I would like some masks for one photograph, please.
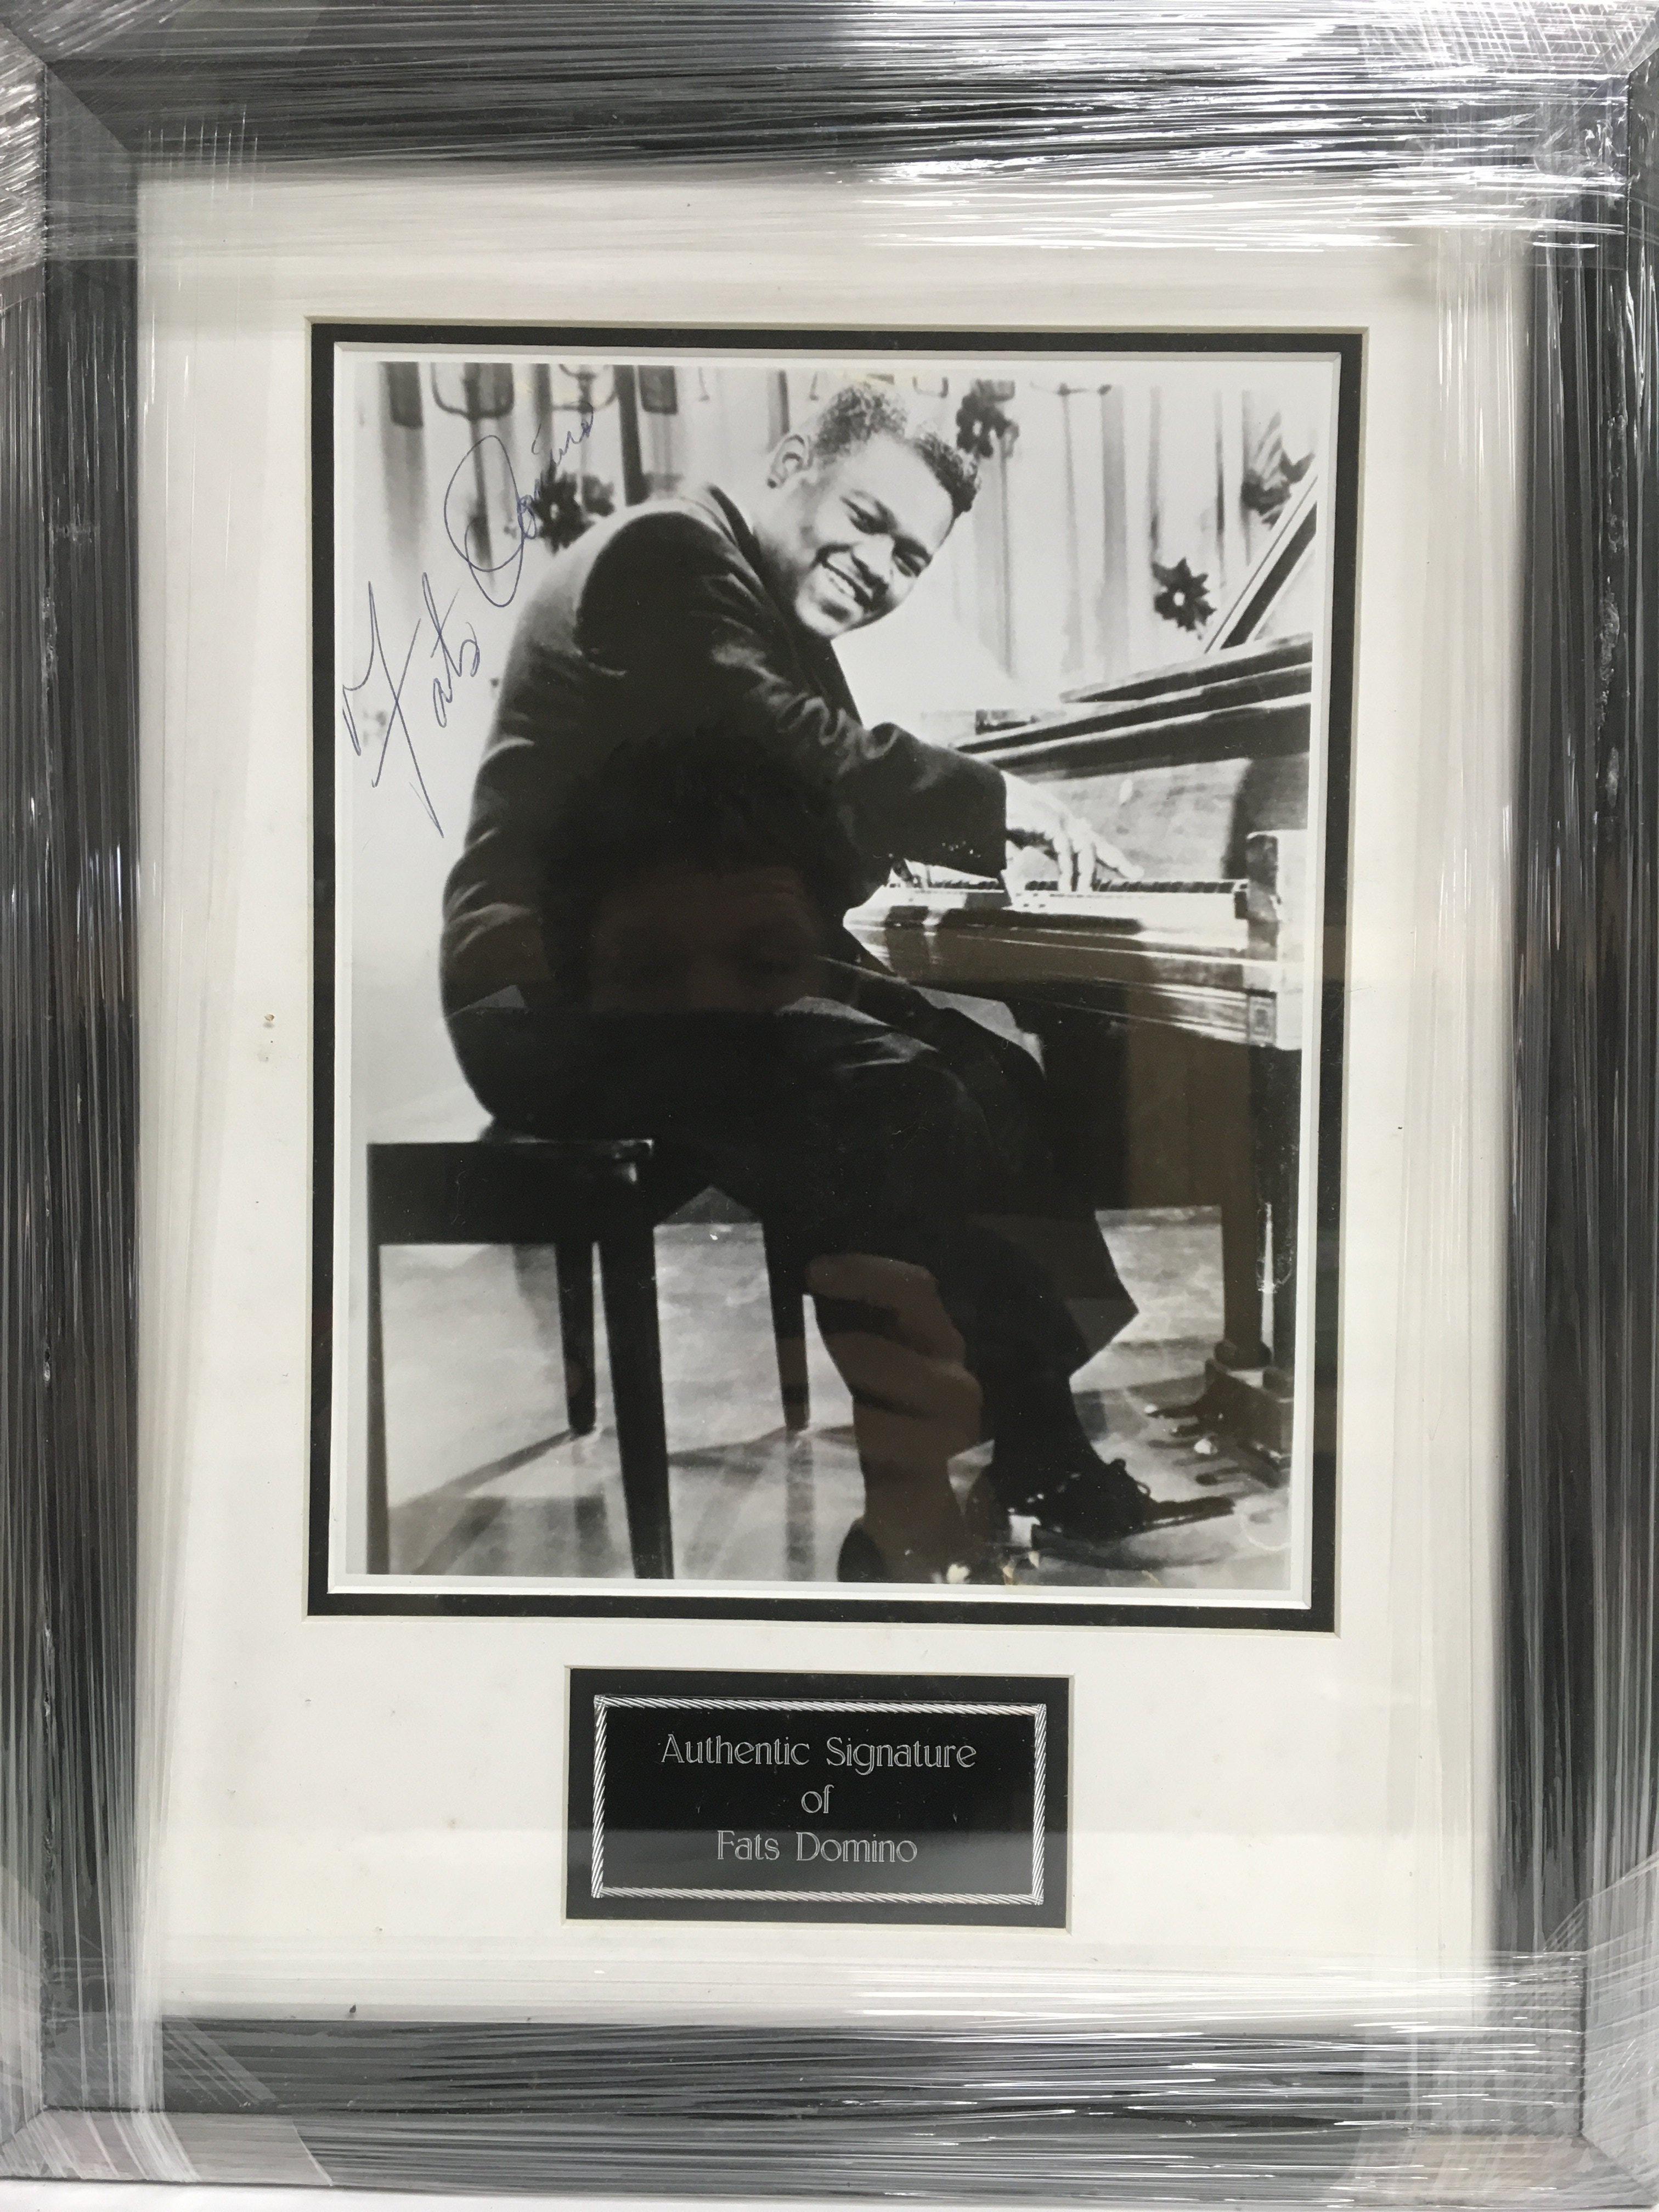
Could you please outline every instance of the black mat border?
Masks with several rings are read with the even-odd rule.
[[[1328,1633],[1336,1631],[1338,1306],[1344,1058],[1364,338],[1361,330],[1048,330],[799,328],[314,320],[311,325],[309,397],[313,622],[313,957],[311,1403],[307,1611],[313,1615],[921,1621],[1009,1627],[1060,1626],[1192,1628]],[[669,1587],[658,1593],[629,1583],[595,1591],[371,1591],[331,1587],[329,1526],[332,1395],[335,1016],[334,361],[341,345],[596,353],[614,350],[985,354],[996,360],[1054,353],[1334,356],[1338,365],[1336,465],[1333,473],[1333,592],[1328,657],[1324,934],[1313,1300],[1314,1390],[1310,1601],[1306,1607],[884,1597],[851,1600],[839,1586],[823,1585],[824,1595],[708,1596]]]

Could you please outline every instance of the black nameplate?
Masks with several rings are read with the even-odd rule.
[[[578,1669],[571,1673],[567,1913],[573,1917],[850,1920],[1063,1926],[1066,1917],[1069,1685],[1054,1678],[799,1674]]]

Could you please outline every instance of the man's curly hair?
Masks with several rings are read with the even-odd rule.
[[[975,460],[927,424],[917,421],[897,394],[881,386],[854,382],[842,387],[800,428],[815,459],[827,462],[859,449],[878,436],[887,436],[908,447],[921,459],[951,500],[953,517],[959,518],[971,508],[979,485]]]

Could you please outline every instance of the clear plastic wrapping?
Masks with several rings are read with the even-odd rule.
[[[1659,142],[1645,5],[563,9],[13,4],[0,37],[0,2175],[609,2191],[1644,2205],[1658,2184],[1655,776],[1659,772]],[[365,648],[431,578],[374,533],[489,438],[507,454],[564,427],[536,496],[603,521],[611,505],[678,495],[744,345],[769,368],[769,439],[847,374],[879,391],[884,344],[963,451],[978,441],[1007,546],[1146,526],[1113,474],[1109,387],[1128,390],[1135,347],[1363,337],[1364,397],[1317,463],[1329,533],[1352,468],[1357,553],[1314,663],[1354,658],[1346,917],[1327,906],[1319,1398],[1297,1417],[1337,1438],[1328,1617],[817,1613],[792,1585],[656,1610],[402,1566],[360,1474],[337,1493],[314,1379],[331,1363],[361,1391],[366,1323],[356,1228],[331,1279],[312,1239],[335,1048],[366,1094],[373,958],[339,965],[383,850],[351,830],[386,790],[437,806],[340,714]],[[1042,1676],[1071,1683],[1071,1901],[1064,1928],[580,1918],[562,1905],[568,1669],[714,1668]],[[477,511],[449,541],[471,647],[433,595],[433,787],[465,799],[472,757],[434,751],[466,684],[506,682],[482,461]],[[964,635],[1004,629],[1001,690],[949,738],[989,758],[1002,732],[1039,727],[984,524],[954,574]],[[1287,514],[1297,468],[1282,438],[1244,507],[1226,474],[1253,432],[1221,370],[1212,568]],[[1070,507],[1008,492],[1022,436],[1040,465],[1040,347],[1059,356]],[[1183,683],[1214,607],[1158,536],[1164,606],[1140,610]],[[1133,691],[1156,656],[1070,577],[1077,636]],[[742,1211],[673,1218],[697,1265]],[[1070,364],[1091,366],[1085,462],[1071,444]]]

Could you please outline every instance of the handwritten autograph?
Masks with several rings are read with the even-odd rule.
[[[395,733],[402,740],[425,811],[441,837],[443,829],[426,783],[403,697],[422,624],[417,623],[398,673],[394,678],[381,634],[373,583],[368,584],[369,645],[368,664],[358,683],[342,685],[342,713],[348,737],[356,755],[362,758],[366,748],[351,702],[379,678],[389,696],[370,787],[379,787]],[[444,656],[444,674],[432,682],[433,706],[441,726],[453,696],[454,675],[477,672],[478,647],[475,632],[461,641],[459,653],[453,653],[434,607],[429,579],[422,574],[422,597],[437,629]],[[465,665],[469,647],[473,658],[471,672]]]
[[[540,510],[535,495],[520,492],[506,443],[492,432],[477,441],[458,465],[447,486],[443,503],[443,520],[447,538],[489,604],[501,609],[513,603],[521,581],[526,545],[541,534]],[[489,541],[487,507],[483,494],[486,454],[491,447],[497,450],[508,490],[511,514],[506,556],[494,562],[484,556]],[[591,435],[595,418],[590,408],[580,414],[577,428],[566,433],[557,452],[550,456],[548,471],[556,471],[568,455]],[[474,485],[460,495],[458,514],[458,488],[470,470]],[[496,597],[495,579],[505,579],[504,596]]]
[[[500,436],[490,433],[474,445],[456,468],[446,489],[442,513],[446,537],[468,569],[483,596],[493,606],[504,609],[516,596],[521,580],[526,546],[534,530],[534,518],[526,513],[526,499],[520,491],[507,447]],[[458,516],[458,489],[464,474],[471,471],[482,492],[484,458],[491,447],[499,452],[510,493],[511,519],[507,531],[509,547],[504,559],[493,562],[484,556],[489,542],[489,521],[485,501],[469,486],[461,493]],[[497,579],[505,579],[504,596],[496,596]]]
[[[410,667],[424,629],[431,629],[428,658],[441,664],[430,681],[429,705],[437,728],[447,729],[459,685],[480,675],[483,653],[477,631],[470,622],[451,628],[457,593],[440,612],[429,573],[420,577],[422,607],[396,675],[383,637],[373,582],[367,585],[369,637],[366,666],[357,682],[341,684],[342,721],[355,757],[365,756],[364,723],[371,717],[382,722],[370,787],[379,787],[395,738],[404,751],[425,811],[441,837],[445,833],[425,780],[405,698]],[[455,469],[446,488],[441,512],[446,537],[486,604],[500,611],[513,604],[521,584],[527,544],[542,534],[541,510],[535,495],[520,492],[506,442],[492,432],[475,442]],[[489,536],[484,492],[489,448],[497,449],[507,493],[507,550],[500,561],[489,558]],[[567,433],[549,465],[553,471],[592,434],[592,410],[583,410],[577,428]],[[469,471],[474,482],[470,493],[457,491]]]
[[[470,623],[453,652],[444,626],[454,607],[453,595],[441,617],[436,607],[429,576],[423,571],[422,580],[422,602],[435,637],[430,653],[442,655],[442,673],[432,680],[431,695],[434,717],[441,727],[447,727],[448,710],[453,701],[455,680],[477,675],[481,661],[481,650],[475,629]]]
[[[550,455],[550,465],[556,470],[572,450],[586,441],[592,432],[594,418],[592,405],[584,405],[579,411],[579,428],[566,434],[556,453]],[[540,453],[542,432],[539,427],[532,442],[532,453]]]

